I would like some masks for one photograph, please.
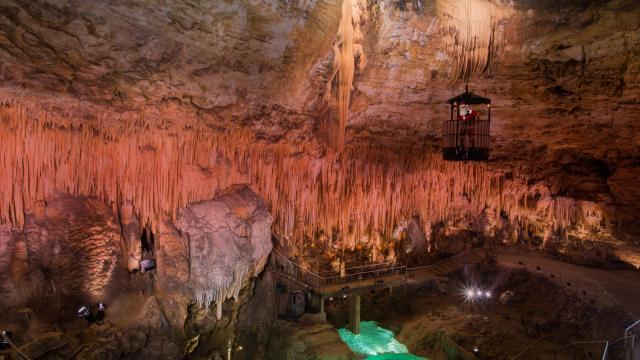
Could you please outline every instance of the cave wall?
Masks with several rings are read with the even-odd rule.
[[[1,218],[19,227],[24,224],[24,217],[59,188],[74,194],[95,196],[117,208],[126,208],[132,204],[141,224],[151,224],[155,231],[166,218],[175,219],[181,209],[192,203],[213,197],[218,191],[238,183],[248,184],[267,201],[274,217],[274,230],[281,240],[280,245],[295,253],[301,251],[323,232],[339,249],[374,245],[376,233],[389,237],[400,222],[413,216],[420,218],[423,226],[444,222],[465,223],[475,228],[478,221],[486,221],[487,233],[494,233],[503,221],[510,224],[503,238],[506,242],[518,242],[523,234],[533,233],[544,240],[544,244],[566,240],[568,234],[591,240],[608,240],[617,234],[614,221],[616,208],[590,200],[577,199],[563,195],[559,184],[551,179],[532,181],[524,170],[500,170],[490,164],[444,162],[439,155],[420,149],[397,151],[370,146],[353,146],[338,154],[310,146],[302,148],[289,145],[257,142],[252,134],[242,129],[215,135],[207,127],[149,130],[143,118],[137,118],[140,129],[117,135],[112,129],[87,128],[83,121],[57,117],[49,112],[32,109],[20,104],[8,103],[0,109],[4,141],[0,164],[5,174],[5,189],[16,189],[11,193],[3,193]]]
[[[512,242],[531,232],[546,244],[574,233],[578,238],[632,245],[638,229],[638,195],[633,184],[637,175],[639,96],[638,7],[633,1],[562,2],[551,6],[543,1],[467,1],[467,8],[452,1],[350,1],[362,14],[359,40],[367,63],[355,70],[348,109],[346,150],[340,155],[326,149],[325,123],[340,117],[335,106],[321,101],[335,69],[337,31],[344,12],[341,1],[235,1],[211,4],[164,1],[153,6],[117,1],[90,4],[81,1],[3,2],[0,24],[1,94],[7,101],[3,111],[3,174],[7,174],[1,195],[1,221],[23,226],[25,213],[54,190],[96,196],[117,206],[131,202],[141,222],[161,223],[189,203],[210,198],[218,189],[244,182],[266,198],[275,219],[275,229],[286,245],[299,251],[319,233],[340,234],[339,247],[371,242],[371,233],[391,233],[400,221],[416,215],[426,224],[506,217]],[[461,91],[465,79],[472,90],[493,98],[492,159],[489,164],[447,164],[437,159],[440,121],[448,112],[445,100]]]
[[[82,358],[177,358],[179,354],[194,352],[210,356],[222,354],[233,344],[240,313],[254,293],[254,280],[263,270],[272,248],[271,226],[272,220],[263,200],[246,186],[238,185],[226,188],[207,200],[191,203],[181,209],[176,222],[168,217],[153,227],[153,242],[145,250],[141,239],[142,227],[136,228],[137,242],[125,236],[131,228],[131,215],[131,204],[113,208],[106,202],[95,197],[55,192],[42,201],[26,217],[22,229],[4,224],[0,229],[0,288],[3,294],[0,304],[0,327],[13,331],[26,354],[34,359],[45,353],[69,358],[73,352]],[[76,310],[81,306],[90,306],[94,315],[98,301],[107,304],[106,321],[97,326],[77,317]],[[142,252],[143,259],[155,259],[156,268],[142,272],[138,262],[136,268],[127,268],[126,257]],[[187,351],[184,341],[195,341]],[[269,323],[273,315],[265,308]],[[262,284],[260,293],[271,289]],[[198,347],[199,337],[205,345]]]

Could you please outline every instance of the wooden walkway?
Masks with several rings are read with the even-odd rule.
[[[402,265],[374,264],[350,268],[346,268],[346,274],[342,276],[336,275],[322,276],[295,263],[276,251],[273,252],[272,259],[275,271],[281,276],[298,283],[306,288],[326,297],[356,293],[366,289],[381,288],[391,288],[403,285],[421,283],[434,279],[441,278],[447,274],[467,264],[474,264],[483,260],[486,255],[485,249],[476,249],[461,253],[430,265],[415,267],[409,267]]]

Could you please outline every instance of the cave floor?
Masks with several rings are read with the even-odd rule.
[[[586,345],[584,349],[562,348],[567,344],[576,341],[613,340],[621,337],[633,317],[629,313],[637,311],[633,300],[639,297],[637,286],[640,274],[634,271],[596,269],[543,258],[533,253],[520,253],[512,251],[496,253],[496,262],[458,269],[445,279],[386,290],[371,290],[362,294],[362,321],[376,321],[381,327],[391,330],[399,342],[405,345],[410,353],[433,360],[448,359],[455,353],[463,358],[510,359],[523,351],[519,359],[547,359],[555,355],[559,359],[572,359],[578,350],[596,355],[602,353],[602,345],[597,343]],[[493,297],[474,303],[464,302],[463,288],[469,282],[491,290]],[[346,299],[335,299],[328,306],[329,321],[337,327],[342,327],[346,318]],[[499,299],[507,291],[514,291],[513,299],[506,302]],[[575,290],[577,275],[581,276],[579,287]],[[602,291],[617,299],[616,305]],[[480,348],[480,354],[473,354],[473,347]],[[591,301],[594,297],[594,285],[596,289],[595,302]],[[603,283],[602,289],[595,283]],[[568,280],[572,286],[565,285]],[[549,277],[554,272],[555,278]]]
[[[579,288],[579,293],[586,291],[586,295],[591,297],[595,294],[596,301],[601,301],[611,305],[622,306],[635,319],[640,312],[640,286],[640,272],[631,270],[613,270],[585,267],[543,257],[532,252],[521,252],[502,248],[497,251],[497,261],[499,266],[510,268],[526,267],[530,271],[534,273],[542,273],[546,275],[553,274],[557,280],[561,273],[567,281],[571,282],[573,287],[577,281]]]

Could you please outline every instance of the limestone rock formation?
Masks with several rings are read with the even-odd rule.
[[[29,275],[33,291],[32,296],[37,305],[59,309],[67,301],[76,304],[81,301],[88,301],[92,303],[103,301],[110,295],[122,274],[122,240],[118,221],[110,207],[95,199],[58,193],[48,199],[40,213],[36,212],[26,217],[24,235],[27,243]]]
[[[237,299],[240,291],[249,278],[257,276],[261,272],[272,249],[271,236],[271,228],[272,218],[261,199],[247,187],[241,185],[227,189],[218,195],[215,200],[194,203],[179,212],[177,226],[188,239],[189,247],[189,281],[197,303],[203,306],[208,306],[212,303],[217,304],[217,317],[221,318],[223,302],[229,298]]]
[[[7,181],[0,196],[0,221],[22,226],[24,213],[53,188],[114,201],[118,207],[131,202],[140,223],[157,225],[167,212],[171,217],[190,202],[210,199],[216,190],[237,183],[249,183],[266,200],[274,214],[277,232],[284,238],[298,238],[338,228],[344,235],[355,220],[345,204],[367,207],[369,223],[354,223],[356,239],[366,229],[384,233],[416,213],[434,225],[450,216],[475,221],[485,207],[484,196],[476,196],[438,175],[441,165],[430,161],[419,177],[433,180],[446,196],[422,196],[415,202],[381,181],[370,188],[369,179],[383,176],[411,195],[417,192],[408,159],[425,159],[438,149],[441,121],[447,114],[445,100],[463,90],[461,79],[469,79],[471,90],[493,98],[492,162],[486,169],[493,184],[479,191],[515,190],[510,182],[517,182],[519,196],[504,195],[487,209],[512,223],[497,232],[516,240],[529,233],[546,238],[563,237],[562,231],[539,231],[543,216],[540,212],[532,228],[521,217],[526,197],[564,198],[596,203],[611,237],[628,245],[638,232],[638,195],[633,189],[638,143],[640,70],[638,7],[633,0],[550,4],[544,1],[373,1],[362,7],[359,1],[349,1],[359,13],[355,52],[367,57],[367,67],[359,70],[341,96],[350,99],[348,108],[341,107],[341,128],[346,118],[346,155],[342,159],[326,152],[321,138],[322,98],[332,75],[333,45],[348,47],[339,30],[345,1],[322,1],[201,3],[163,2],[161,8],[109,0],[97,6],[74,0],[34,2],[14,0],[1,3],[0,32],[0,93],[31,110],[11,110],[0,162]],[[237,126],[249,131],[250,136],[227,135],[226,144],[208,140]],[[368,156],[370,147],[411,156]],[[378,172],[377,163],[403,164],[392,170]],[[303,194],[282,183],[313,189],[313,194]],[[16,132],[22,122],[34,125]],[[261,148],[245,152],[247,143]],[[487,177],[473,168],[475,179]],[[581,234],[597,241],[599,234]],[[66,147],[71,146],[71,156],[64,156]],[[167,182],[156,174],[169,174]],[[363,190],[349,191],[357,183]],[[31,155],[27,164],[18,160]]]
[[[124,242],[126,251],[124,260],[127,265],[127,270],[129,271],[140,270],[140,262],[142,259],[142,250],[140,242],[140,229],[141,227],[136,214],[134,213],[134,209],[132,204],[128,202],[123,205],[120,209],[120,220],[122,228],[122,234],[124,238]]]
[[[290,360],[299,359],[307,360],[321,358],[321,359],[344,360],[357,358],[358,355],[354,354],[340,338],[334,327],[327,323],[315,323],[302,325],[294,324],[289,324],[279,320],[274,326],[274,334],[272,342],[269,347],[270,354],[270,358]]]
[[[5,224],[0,227],[1,264],[0,285],[3,295],[0,305],[0,326],[13,329],[28,353],[36,356],[39,351],[66,357],[75,352],[82,358],[180,358],[184,336],[205,336],[209,344],[195,350],[200,354],[210,355],[221,350],[229,340],[233,342],[240,312],[253,294],[253,278],[261,273],[272,248],[271,239],[272,218],[261,198],[246,186],[238,185],[222,191],[212,200],[191,204],[179,212],[178,228],[168,216],[154,227],[156,267],[150,274],[134,273],[127,276],[126,257],[141,252],[140,233],[134,209],[125,205],[120,210],[120,218],[116,217],[112,208],[99,199],[53,192],[26,216],[23,230]],[[74,321],[76,306],[82,304],[91,306],[98,301],[108,303],[106,323],[89,325],[82,318]],[[253,329],[263,337],[273,318],[273,310],[263,306],[262,326]],[[217,315],[206,302],[206,307],[193,306],[196,300],[207,301],[206,293],[211,294],[211,301],[217,301]],[[273,282],[262,282],[257,292],[267,296],[273,287]],[[63,328],[54,327],[52,321],[61,318],[66,322]],[[226,300],[231,304],[226,306],[222,315],[222,303]],[[144,291],[138,290],[144,282]]]

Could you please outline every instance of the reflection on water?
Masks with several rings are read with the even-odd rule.
[[[348,330],[343,328],[338,330],[340,337],[355,353],[367,355],[367,360],[425,360],[427,359],[410,354],[406,346],[396,340],[392,331],[377,326],[376,322],[368,321],[364,321],[360,323],[361,334],[355,335]]]

